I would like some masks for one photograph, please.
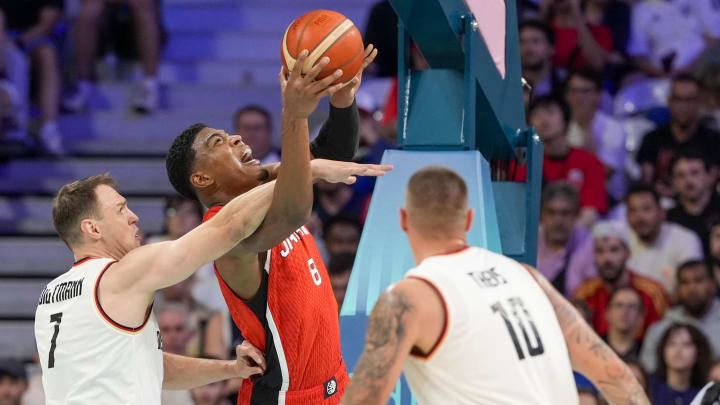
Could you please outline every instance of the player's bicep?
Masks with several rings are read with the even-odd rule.
[[[404,362],[416,341],[419,328],[419,320],[417,304],[406,292],[392,287],[381,295],[370,316],[364,351],[353,374],[352,380],[343,399],[343,404],[385,404],[402,372]]]

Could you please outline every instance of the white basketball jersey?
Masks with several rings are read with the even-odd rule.
[[[579,404],[567,347],[550,301],[531,274],[516,261],[484,249],[469,247],[457,253],[427,258],[417,267],[409,271],[405,277],[420,278],[434,287],[443,299],[447,315],[443,334],[438,343],[427,356],[411,355],[405,363],[404,372],[419,405],[452,404],[522,405]]]
[[[85,259],[75,264],[70,270],[49,283],[41,295],[35,315],[35,336],[43,374],[42,379],[47,405],[92,404],[159,404],[163,377],[163,359],[160,334],[154,315],[150,312],[142,326],[135,328],[126,327],[114,322],[106,315],[97,301],[96,289],[103,274],[115,261],[109,258]]]

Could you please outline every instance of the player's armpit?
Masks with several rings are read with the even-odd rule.
[[[592,329],[585,321],[571,303],[566,300],[547,280],[539,271],[526,265],[548,297],[554,309],[566,341],[573,369],[587,377],[601,392],[610,405],[651,405],[644,391],[628,367]]]
[[[427,314],[438,313],[432,309],[433,305],[443,306],[441,302],[426,298],[433,295],[432,289],[421,281],[406,279],[391,287],[381,295],[370,316],[365,347],[342,401],[344,405],[378,405],[386,403],[401,374],[404,362],[414,346],[423,339],[422,333],[430,328],[426,328]],[[438,323],[442,324],[443,319],[438,319]]]

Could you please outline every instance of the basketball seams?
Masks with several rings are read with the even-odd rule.
[[[308,58],[306,63],[306,67],[312,67],[314,63],[326,54],[328,50],[350,30],[355,26],[352,21],[346,18],[346,19],[342,21],[331,30],[328,33],[313,49]]]
[[[297,41],[295,49],[295,57],[296,59],[299,54],[300,50],[300,44],[301,44],[304,33],[308,25],[313,21],[313,17],[317,14],[326,11],[324,10],[317,10],[313,12],[306,16],[307,20],[302,28],[299,33],[297,39]]]

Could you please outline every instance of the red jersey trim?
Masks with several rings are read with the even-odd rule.
[[[90,260],[93,260],[98,258],[89,257],[85,257],[75,262],[74,263],[72,267],[75,267],[80,265]]]
[[[429,360],[437,350],[445,339],[447,335],[448,330],[448,326],[449,312],[446,300],[438,287],[431,281],[425,278],[413,275],[407,277],[422,281],[428,284],[432,288],[436,291],[442,302],[445,313],[442,332],[440,336],[428,353],[424,354],[410,353],[411,356],[425,360]],[[461,249],[462,250],[469,248],[467,246]]]
[[[147,324],[150,318],[152,311],[152,303],[148,309],[146,316],[142,324],[138,327],[128,327],[116,322],[105,312],[100,303],[98,293],[98,288],[100,281],[104,274],[116,261],[112,261],[106,265],[104,269],[100,273],[96,281],[94,289],[94,299],[96,307],[102,318],[112,326],[124,332],[135,334],[140,332]]]

